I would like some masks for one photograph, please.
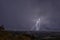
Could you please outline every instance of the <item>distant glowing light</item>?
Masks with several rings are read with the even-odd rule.
[[[40,17],[36,22],[35,26],[36,24],[36,30],[38,31],[39,30],[40,22]]]
[[[34,31],[32,30],[39,31],[40,27],[40,19],[41,18],[37,19],[35,24],[32,28],[31,30]],[[34,21],[35,21],[35,20],[34,19]],[[35,28],[35,29],[34,30],[34,28]]]
[[[31,19],[34,19],[32,21],[34,24],[30,30],[32,31],[36,31],[47,30],[46,26],[47,27],[49,28],[51,25],[50,26],[51,22],[48,16],[35,16]]]

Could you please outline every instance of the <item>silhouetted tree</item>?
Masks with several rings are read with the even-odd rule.
[[[5,29],[4,30],[4,25],[1,25],[0,27],[0,31],[4,31]]]

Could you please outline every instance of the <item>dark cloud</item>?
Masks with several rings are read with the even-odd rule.
[[[41,18],[41,26],[40,30],[47,30],[45,31],[50,30],[54,31],[53,30],[57,31],[58,30],[59,32],[60,28],[60,1],[58,0],[0,0],[0,24],[4,24],[6,29],[11,30],[30,30],[35,24],[35,22],[31,21],[39,18]]]

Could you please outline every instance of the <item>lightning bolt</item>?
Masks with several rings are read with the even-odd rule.
[[[35,25],[30,29],[33,30],[34,30],[34,27],[36,31],[39,31],[40,27],[40,19],[41,18],[37,19]],[[35,21],[35,20],[34,19],[34,21]]]

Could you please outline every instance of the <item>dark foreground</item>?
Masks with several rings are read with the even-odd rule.
[[[60,32],[49,32],[41,31],[43,32],[31,31],[0,31],[0,40],[60,40]]]

